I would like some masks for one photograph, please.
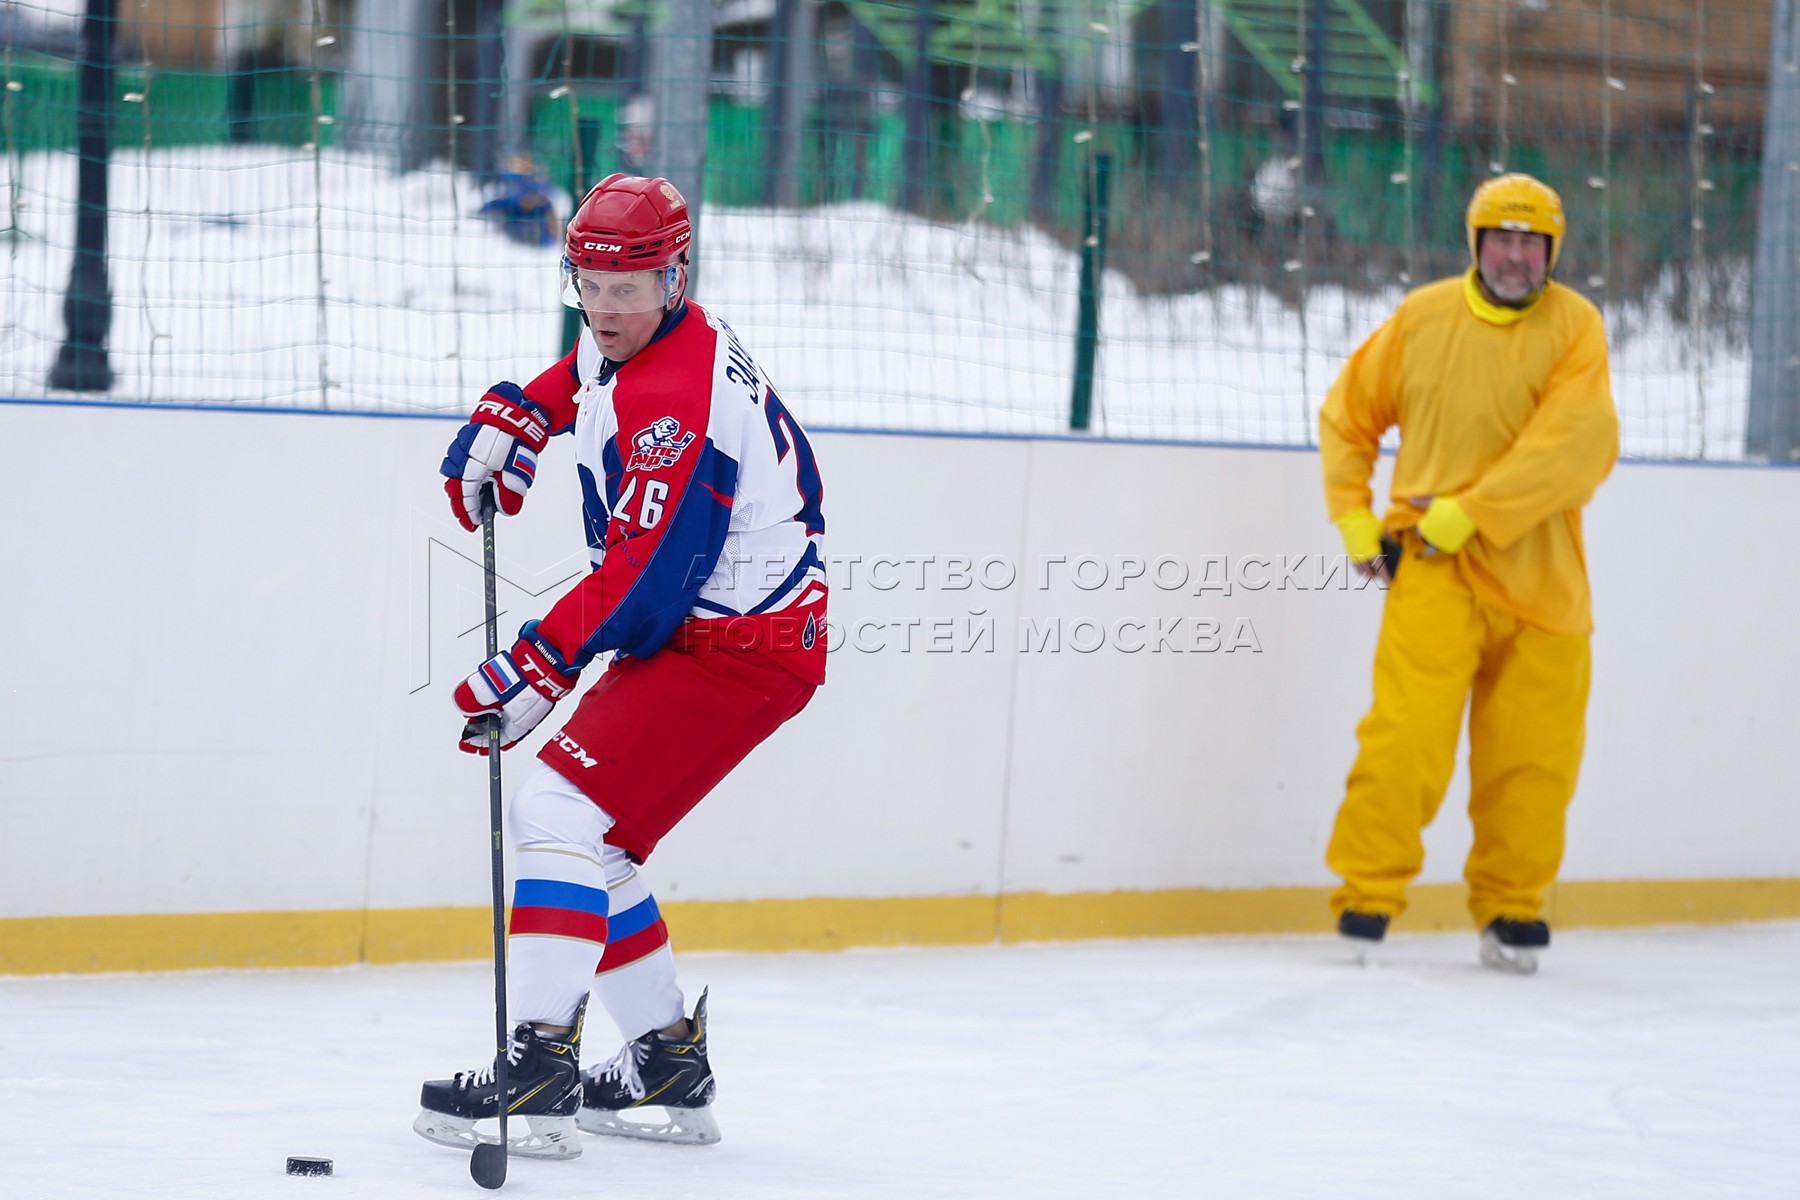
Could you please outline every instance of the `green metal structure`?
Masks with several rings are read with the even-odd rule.
[[[934,23],[927,50],[934,63],[1012,69],[1027,66],[1044,71],[1091,46],[1093,19],[1103,14],[1133,22],[1158,0],[1137,0],[1120,5],[1045,5],[1033,30],[1016,0],[947,0],[933,5]],[[1359,0],[1327,0],[1325,95],[1333,101],[1394,100],[1408,67],[1404,51]],[[1304,50],[1303,18],[1312,5],[1292,0],[1212,0],[1223,22],[1253,61],[1292,99],[1301,97],[1301,75],[1294,67]],[[912,59],[917,5],[903,0],[848,0],[847,8],[873,31],[885,50],[905,68]],[[1414,95],[1421,104],[1436,104],[1436,91],[1423,81],[1414,81]]]
[[[1410,73],[1405,54],[1359,0],[1327,0],[1326,11],[1324,95],[1334,101],[1395,100],[1402,77]],[[1301,98],[1302,82],[1295,65],[1305,54],[1303,17],[1313,6],[1291,0],[1215,0],[1227,27],[1254,59],[1292,100]],[[1412,81],[1417,101],[1429,107],[1437,102],[1437,92],[1425,81]]]

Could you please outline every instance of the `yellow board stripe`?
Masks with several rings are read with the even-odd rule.
[[[661,906],[678,949],[728,951],[833,950],[859,946],[945,945],[1075,939],[1328,932],[1328,887],[1276,887],[954,897],[840,898],[669,903]],[[480,960],[491,953],[491,924],[487,907],[0,918],[0,975]],[[1554,888],[1545,914],[1556,929],[1800,919],[1800,878],[1743,880],[1569,881]],[[1412,887],[1408,912],[1395,923],[1396,932],[1471,929],[1462,885],[1436,884]]]

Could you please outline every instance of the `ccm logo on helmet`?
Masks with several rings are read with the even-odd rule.
[[[624,248],[622,244],[607,243],[588,241],[582,243],[582,249],[586,251],[592,251],[606,253],[615,253],[622,252]]]

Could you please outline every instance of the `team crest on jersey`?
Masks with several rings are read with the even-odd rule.
[[[626,470],[656,470],[674,465],[696,436],[692,431],[682,433],[678,420],[666,415],[633,437],[633,453],[626,465]]]

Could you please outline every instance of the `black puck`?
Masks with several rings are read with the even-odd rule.
[[[297,1176],[331,1176],[333,1172],[332,1160],[328,1158],[304,1156],[289,1156],[286,1161],[286,1174]]]

